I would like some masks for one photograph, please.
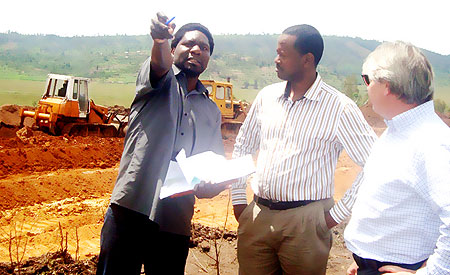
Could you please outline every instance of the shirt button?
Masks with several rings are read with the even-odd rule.
[[[187,113],[184,113],[185,116],[187,116]]]
[[[185,133],[181,133],[182,137],[184,134]]]

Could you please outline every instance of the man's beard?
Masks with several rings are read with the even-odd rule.
[[[189,77],[199,77],[201,73],[202,72],[195,71],[190,69],[184,68],[182,70],[188,78]]]
[[[205,69],[201,69],[200,71],[192,69],[185,65],[185,63],[177,63],[179,64],[174,64],[188,77],[199,77],[200,75],[204,70]]]

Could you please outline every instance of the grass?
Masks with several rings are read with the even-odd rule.
[[[442,99],[450,108],[450,86],[439,86],[437,85],[436,84],[434,97],[437,98]]]
[[[36,104],[42,96],[45,84],[45,81],[31,81],[27,80],[11,79],[5,80],[1,79],[0,82],[0,106],[6,104],[12,104],[25,105],[32,106]]]
[[[0,79],[0,106],[6,104],[12,104],[32,106],[37,104],[43,93],[45,84],[45,81],[38,81],[15,79]],[[127,107],[131,105],[133,99],[135,94],[135,83],[108,83],[97,81],[91,81],[89,84],[89,89],[90,97],[98,104],[107,106],[120,105]],[[260,89],[243,89],[235,85],[233,90],[235,98],[252,103]],[[435,97],[444,100],[449,107],[450,105],[450,86],[435,86]]]
[[[135,84],[122,84],[97,82],[91,81],[89,84],[89,90],[90,96],[94,101],[96,103],[107,106],[119,105],[129,107],[134,99],[135,93]]]
[[[0,79],[0,106],[6,104],[12,104],[32,106],[36,105],[44,91],[45,81],[35,81],[12,79]],[[89,84],[89,93],[91,98],[98,104],[108,106],[117,105],[130,106],[134,96],[135,84],[125,84],[107,83],[91,81]]]
[[[258,89],[243,89],[235,87],[234,86],[233,93],[234,97],[240,100],[246,101],[247,102],[252,103],[256,96],[260,90]]]

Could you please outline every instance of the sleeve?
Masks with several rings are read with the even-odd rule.
[[[373,144],[377,138],[377,136],[364,118],[361,112],[354,102],[346,104],[340,117],[337,134],[338,140],[353,161],[361,167],[364,167],[366,160],[368,157]],[[337,202],[335,206],[330,210],[330,214],[335,221],[339,223],[341,222],[351,214],[351,210],[355,201],[359,187],[364,177],[364,172],[361,170],[350,189],[346,192],[341,200]]]
[[[142,65],[138,74],[136,81],[136,88],[135,92],[136,92],[135,98],[133,102],[134,103],[141,100],[145,95],[162,89],[162,88],[174,75],[173,69],[170,69],[169,72],[155,83],[155,81],[152,81],[151,70],[151,66],[150,62],[152,57],[149,57]]]
[[[240,157],[249,154],[254,154],[259,149],[260,139],[260,125],[258,117],[259,117],[259,111],[261,107],[261,93],[259,93],[257,97],[253,103],[243,124],[240,129],[236,139],[236,142],[234,146],[233,157],[234,158]],[[243,204],[247,204],[246,189],[246,182],[248,177],[243,177],[233,184],[231,189],[232,203],[234,205]]]
[[[449,182],[450,174],[450,143],[445,145],[437,146],[432,146],[435,148],[428,148],[421,158],[423,166],[416,170],[420,171],[418,183],[416,189],[421,196],[429,203],[434,212],[438,214],[441,224],[439,228],[440,235],[437,240],[436,247],[433,254],[428,259],[426,267],[419,269],[416,274],[450,274],[450,186]],[[449,134],[446,140],[450,140]]]

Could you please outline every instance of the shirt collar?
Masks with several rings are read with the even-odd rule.
[[[209,93],[208,91],[201,82],[202,81],[198,81],[196,85],[196,89],[188,93],[189,94],[205,94],[206,97],[208,97]],[[185,74],[175,65],[172,65],[172,68],[175,76],[177,76],[179,75],[183,77],[185,81],[183,82],[187,83]],[[186,95],[187,97],[187,94]]]
[[[316,73],[316,78],[314,82],[305,93],[304,98],[309,99],[307,100],[317,101],[320,99],[321,93],[322,84],[323,82],[319,73]],[[284,93],[279,97],[282,98],[289,98],[290,92],[291,83],[289,81],[286,83],[286,87]]]
[[[394,117],[390,120],[385,120],[386,125],[390,128],[400,130],[405,129],[419,120],[423,120],[423,118],[428,116],[434,112],[434,104],[433,99],[429,101],[424,103],[414,108],[400,114]]]

